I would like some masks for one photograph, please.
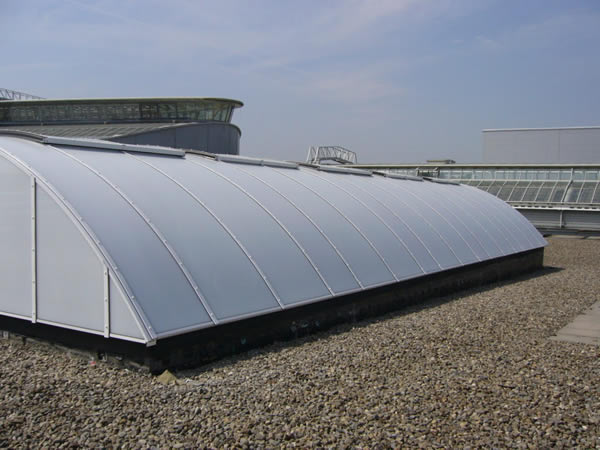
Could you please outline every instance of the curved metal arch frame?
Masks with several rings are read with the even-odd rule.
[[[490,239],[493,244],[502,255],[508,254],[502,250],[493,234],[490,234],[480,221],[476,216],[472,214],[459,203],[461,202],[456,202],[451,198],[449,197],[444,199],[446,201],[451,204],[456,208],[460,210],[464,215],[469,217],[475,222],[476,222],[483,231]],[[471,233],[488,256],[488,258],[493,258],[485,248],[482,243],[479,239],[475,234],[471,232]],[[461,220],[461,223],[470,231],[466,224]],[[458,219],[457,215],[454,216]]]
[[[403,186],[399,186],[399,189],[411,196],[428,207],[448,225],[459,237],[465,244],[469,250],[473,255],[478,262],[483,260],[478,256],[465,237],[446,217],[439,212],[437,208],[432,205],[432,204],[413,192],[410,191]],[[455,218],[454,214],[449,211]],[[463,225],[465,224],[459,220]]]
[[[64,212],[88,243],[104,267],[108,267],[114,278],[115,284],[123,296],[129,300],[126,305],[138,328],[145,340],[141,341],[147,345],[154,345],[158,337],[126,281],[121,274],[117,266],[111,257],[109,252],[104,248],[97,236],[70,202],[43,176],[35,169],[2,147],[0,147],[0,154],[4,155],[6,159],[22,170],[26,175],[34,177],[36,181]],[[129,336],[126,339],[135,342],[140,342],[140,340]],[[64,327],[75,329],[76,328],[65,325]],[[110,337],[116,337],[111,332]]]
[[[485,220],[497,231],[499,237],[504,240],[506,244],[510,247],[512,251],[518,251],[519,249],[515,247],[516,242],[512,240],[510,234],[505,228],[503,224],[486,215],[484,215]],[[463,195],[464,200],[472,205],[476,207],[478,206],[475,196],[477,195],[479,190],[476,187],[474,192],[471,188],[471,186],[463,185],[465,188],[465,195]],[[506,251],[505,254],[509,254]]]
[[[439,212],[437,208],[430,203],[431,202],[425,200],[417,194],[408,190],[403,185],[398,187],[426,205],[433,211],[446,223],[452,228],[463,241],[476,259],[479,261],[483,260],[479,257],[471,246],[469,242],[457,228],[443,215]],[[446,210],[461,223],[470,232],[462,220],[455,215],[450,209]],[[470,234],[476,239],[477,239],[472,233]],[[484,248],[484,252],[489,256]],[[479,243],[480,247],[482,245]]]
[[[523,224],[532,227],[531,223],[520,213],[516,216],[517,220]],[[535,246],[539,245],[533,239],[532,241],[533,238],[530,233],[526,233],[525,236],[530,245]],[[506,207],[513,209],[508,203],[502,202],[502,204]],[[500,201],[497,197],[493,200],[496,201]],[[559,182],[558,180],[557,183]]]
[[[222,178],[235,187],[253,201],[270,216],[295,244],[309,263],[331,295],[336,295],[325,279],[318,268],[312,260],[306,251],[302,246],[282,222],[264,205],[244,188],[226,176],[192,159],[189,160],[194,164],[200,166]]]
[[[509,252],[503,249],[500,243],[500,239],[504,241],[510,248],[516,251],[514,244],[505,233],[501,226],[485,214],[481,216],[482,220],[481,221],[476,217],[469,214],[472,218],[478,222],[499,250],[501,254],[508,256]],[[465,189],[462,198],[465,203],[471,205],[477,209],[479,205],[476,198],[470,194],[474,192],[468,186],[462,185]],[[492,228],[496,231],[496,234],[487,232],[487,228],[484,224],[484,221]],[[452,203],[459,208],[463,207],[457,203],[452,199],[445,199],[450,203]],[[468,212],[464,209],[463,210],[466,214]]]
[[[377,213],[373,210],[365,203],[353,194],[338,184],[328,179],[321,176],[316,173],[312,173],[308,171],[306,172],[332,185],[341,190],[358,202],[367,210],[372,214],[393,234],[410,256],[417,265],[423,274],[427,273],[412,252],[401,238],[397,234],[385,220]],[[397,279],[400,280],[402,280],[406,278]]]
[[[498,228],[503,230],[503,233],[509,245],[515,252],[522,251],[521,245],[515,240],[511,238],[510,227],[507,227],[507,225],[501,217],[497,215],[494,216],[495,221],[489,220],[496,224]],[[488,194],[493,196],[489,200],[492,202],[500,201],[502,204],[506,204],[504,202],[494,195]],[[471,190],[470,194],[472,196],[478,192]],[[478,189],[473,187],[468,186],[467,188],[474,189]],[[527,239],[530,243],[531,245],[531,240]]]
[[[279,305],[281,310],[285,308],[281,301],[279,296],[272,286],[263,272],[249,252],[237,237],[221,219],[201,200],[193,193],[181,183],[160,169],[149,162],[143,160],[129,153],[126,153],[131,157],[147,165],[164,176],[179,187],[211,215],[238,246],[250,262],[260,276],[270,292]],[[221,319],[221,323],[225,322]]]
[[[255,175],[242,168],[238,169],[243,172],[262,183],[272,190],[293,207],[311,223],[319,233],[329,244],[340,259],[344,264],[360,288],[364,288],[363,284],[356,275],[349,263],[335,245],[326,234],[306,212],[283,194],[276,188],[261,178]],[[335,295],[339,295],[345,293],[344,291]],[[350,290],[355,292],[355,289]]]
[[[142,219],[157,237],[175,262],[192,288],[198,299],[206,311],[214,325],[218,325],[219,321],[212,310],[207,303],[196,282],[193,278],[181,259],[163,235],[161,231],[157,228],[145,214],[122,190],[106,177],[97,170],[64,150],[51,146],[55,150],[80,164],[102,180],[130,205],[130,206]]]
[[[415,238],[423,247],[441,271],[443,268],[427,246],[423,241],[405,221],[391,208],[380,200],[374,195],[370,192],[362,187],[355,184],[350,181],[351,184],[358,189],[361,190],[372,198],[377,202],[385,209],[397,218]],[[430,271],[425,273],[431,273]]]
[[[417,210],[408,204],[403,200],[394,192],[388,189],[382,187],[377,184],[372,182],[370,179],[366,181],[373,186],[384,192],[385,192],[393,197],[402,204],[408,209],[412,210],[417,215],[438,235],[440,239],[449,250],[456,259],[461,266],[465,264],[458,256],[446,240],[432,223],[428,220]],[[446,269],[440,265],[441,269]]]
[[[514,218],[523,225],[525,225],[533,227],[529,221],[519,212],[517,211],[518,215]],[[529,245],[534,247],[538,245],[533,239],[533,237],[529,231],[528,233],[524,233],[525,238],[529,243]],[[506,207],[513,209],[511,206],[506,203],[503,202]]]
[[[302,182],[291,177],[277,169],[273,169],[277,172],[293,181],[302,186],[306,189],[310,191],[333,208],[336,211],[356,230],[372,249],[379,258],[383,263],[396,282],[399,280],[394,273],[383,256],[380,253],[373,244],[353,221],[352,221],[342,212],[334,205],[313,189],[307,186]]]

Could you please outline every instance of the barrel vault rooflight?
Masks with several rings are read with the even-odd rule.
[[[281,312],[440,273],[542,249],[547,243],[523,216],[497,198],[472,187],[385,176],[357,170],[334,171],[269,160],[217,157],[85,140],[42,139],[0,133],[0,315],[115,339],[153,345],[170,337]]]

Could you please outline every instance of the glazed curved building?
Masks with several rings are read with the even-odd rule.
[[[193,153],[179,150],[96,141],[0,134],[0,313],[28,332],[74,330],[79,340],[92,339],[95,348],[107,348],[116,342],[133,342],[137,353],[154,356],[163,365],[180,364],[187,356],[195,360],[266,342],[269,332],[298,335],[304,329],[320,329],[328,324],[451,291],[540,267],[545,240],[524,217],[499,199],[473,187],[414,177],[402,177],[337,167],[300,165],[295,163]],[[180,344],[184,341],[195,350],[181,353]]]
[[[185,98],[125,98],[103,99],[57,99],[47,100],[41,99],[0,101],[0,130],[22,131],[48,136],[92,138],[139,145],[151,145],[199,150],[214,153],[239,154],[240,129],[230,122],[235,109],[244,106],[241,101],[217,98]]]

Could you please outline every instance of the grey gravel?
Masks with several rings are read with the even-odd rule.
[[[545,265],[555,267],[512,281],[464,292],[377,319],[339,327],[328,332],[229,358],[199,370],[175,373],[177,379],[163,384],[150,375],[100,362],[94,363],[49,346],[0,338],[0,446],[11,447],[210,447],[345,446],[358,447],[450,447],[460,446],[600,448],[600,346],[551,341],[549,337],[600,298],[600,240],[552,239],[546,252]]]

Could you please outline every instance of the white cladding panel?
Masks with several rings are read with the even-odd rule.
[[[111,335],[146,341],[281,309],[462,266],[544,246],[546,242],[525,218],[497,198],[473,187],[320,171],[302,166],[297,169],[225,162],[190,154],[183,157],[120,152],[70,146],[50,146],[18,138],[0,137],[0,145],[59,195],[55,198],[43,194],[40,224],[43,250],[40,254],[42,300],[51,299],[39,310],[47,320],[102,332],[108,314]],[[9,235],[19,236],[20,223],[29,220],[27,192],[29,177],[24,175],[16,203],[19,219],[14,223],[4,220]],[[26,292],[23,279],[20,288],[30,309],[32,291]],[[20,246],[29,251],[26,233],[22,233]],[[0,197],[0,209],[11,210],[5,197]],[[57,202],[62,202],[72,210],[74,216],[67,215]],[[107,309],[102,300],[107,288],[111,298]],[[13,181],[0,194],[15,191]],[[110,284],[103,275],[104,265],[109,269]],[[80,228],[85,227],[90,237],[86,240]],[[11,253],[22,253],[22,248],[10,248]],[[49,240],[55,231],[58,239]]]
[[[492,130],[484,130],[483,135],[483,163],[498,163],[519,164],[524,163],[555,164],[600,163],[600,128],[560,128],[538,129]]]
[[[32,311],[32,261],[31,178],[25,173],[0,155],[0,312],[18,316],[31,317]]]

